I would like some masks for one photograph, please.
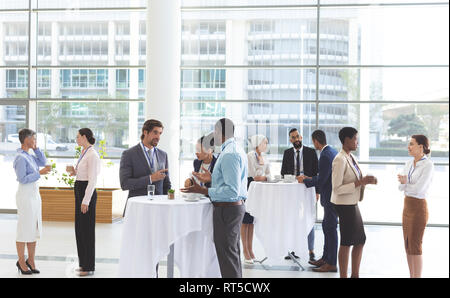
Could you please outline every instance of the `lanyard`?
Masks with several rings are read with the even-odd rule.
[[[411,166],[411,167],[408,174],[408,183],[411,183],[412,174],[413,174],[416,168],[414,165],[414,162]],[[423,158],[418,161],[421,161],[426,159],[424,156]]]
[[[154,148],[154,150],[152,154],[152,158],[150,158],[150,157],[147,150],[146,150],[145,146],[141,143],[142,145],[142,149],[143,147],[144,152],[149,163],[152,171],[154,170],[154,162],[153,158],[156,153],[156,148]]]
[[[82,154],[78,160],[77,164],[75,168],[76,169],[77,169],[79,164],[87,152],[92,146],[89,146]]]
[[[362,176],[361,173],[361,172],[356,162],[353,158],[352,156],[352,160],[355,168],[358,172],[359,176],[358,178],[360,178]]]

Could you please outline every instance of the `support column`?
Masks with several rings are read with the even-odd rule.
[[[160,120],[164,126],[164,131],[160,143],[158,147],[168,153],[170,169],[169,170],[172,183],[172,188],[179,189],[180,119],[180,68],[181,46],[181,12],[179,0],[153,0],[148,2],[147,15],[147,42],[146,91],[145,112],[146,120],[151,118]]]

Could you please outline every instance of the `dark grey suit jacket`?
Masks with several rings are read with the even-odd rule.
[[[150,183],[150,176],[152,173],[140,144],[137,145],[123,152],[121,157],[120,166],[120,172],[119,170],[121,189],[129,191],[128,198],[138,196],[143,196],[147,195],[147,187]],[[151,183],[155,186],[155,195],[161,195],[166,194],[171,187],[171,184],[168,172],[165,172],[166,176],[164,180]],[[167,153],[155,147],[157,161],[159,166],[163,165],[166,170],[169,167]]]

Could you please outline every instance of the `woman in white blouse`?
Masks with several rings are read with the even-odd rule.
[[[398,175],[398,179],[400,183],[399,189],[405,193],[403,216],[402,222],[405,248],[411,278],[420,278],[422,270],[422,241],[426,224],[428,220],[428,211],[426,199],[432,181],[434,166],[432,162],[427,156],[430,152],[429,146],[429,142],[426,136],[420,135],[413,135],[408,146],[408,154],[414,158],[406,162],[403,173]]]
[[[93,146],[95,142],[92,131],[88,128],[79,129],[76,139],[77,144],[83,148],[79,159],[75,167],[68,167],[68,171],[72,176],[76,175],[75,190],[75,230],[79,262],[79,276],[86,276],[92,274],[95,270],[95,225],[97,194],[96,189],[97,177],[100,171],[101,164],[99,156]]]
[[[270,164],[264,155],[268,147],[268,141],[266,137],[262,135],[256,135],[250,138],[250,145],[252,149],[248,154],[248,185],[253,181],[268,181],[271,179]],[[256,260],[252,247],[254,228],[254,217],[246,212],[243,219],[243,223],[241,227],[241,235],[244,253],[244,262],[248,264],[253,264]]]

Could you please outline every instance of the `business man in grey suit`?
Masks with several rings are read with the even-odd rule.
[[[171,187],[171,183],[168,173],[168,160],[167,153],[157,147],[159,141],[164,128],[161,122],[157,120],[152,119],[145,122],[142,129],[141,142],[135,146],[123,152],[120,163],[120,179],[121,189],[129,191],[128,198],[133,197],[147,195],[147,186],[151,184],[155,185],[155,194],[158,195],[166,194]],[[124,214],[125,215],[126,206],[125,205]]]

